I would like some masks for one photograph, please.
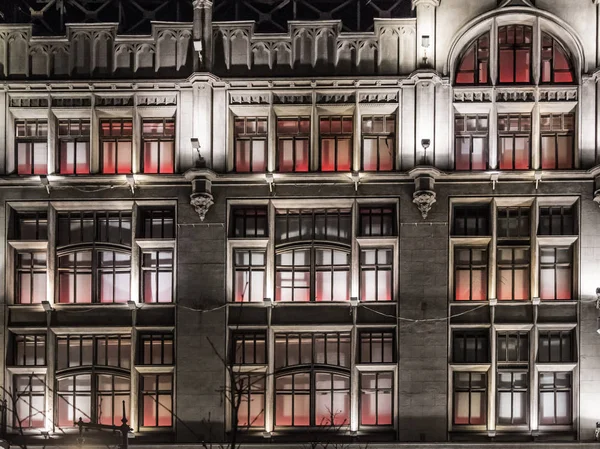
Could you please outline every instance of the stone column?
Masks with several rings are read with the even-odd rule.
[[[440,5],[440,0],[412,0],[412,9],[416,8],[417,16],[417,47],[416,58],[417,56],[416,67],[429,68],[435,67],[435,53],[436,41],[435,37],[436,23],[436,8]],[[428,47],[423,46],[427,39],[423,40],[423,36],[428,37]]]
[[[197,55],[194,66],[195,71],[205,71],[210,72],[212,68],[213,51],[212,46],[212,8],[213,4],[211,0],[194,0],[193,4],[194,12],[193,31],[194,49]]]

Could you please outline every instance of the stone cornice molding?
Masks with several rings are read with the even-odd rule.
[[[423,5],[437,7],[440,5],[440,0],[412,0],[412,7],[413,11],[417,6]]]

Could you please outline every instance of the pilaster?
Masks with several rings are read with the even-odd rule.
[[[212,69],[213,51],[212,44],[212,10],[213,2],[210,0],[194,0],[193,4],[194,12],[193,33],[194,49],[197,53],[197,58],[195,59],[194,66],[195,71],[205,71],[210,72]]]
[[[417,21],[417,67],[430,68],[435,66],[435,56],[436,41],[435,37],[436,21],[436,8],[440,5],[440,0],[412,0],[412,8],[416,9]]]

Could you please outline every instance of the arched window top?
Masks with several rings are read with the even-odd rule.
[[[541,32],[540,39],[535,41],[541,43],[540,52],[534,52],[534,32],[530,25],[501,25],[497,30],[497,38],[492,43],[489,30],[471,42],[461,54],[457,66],[455,81],[456,85],[489,85],[491,78],[497,79],[498,84],[531,84],[534,80],[533,65],[534,67],[533,54],[540,54],[540,63],[539,84],[546,84],[554,83],[561,84],[569,84],[575,82],[574,66],[571,60],[569,53],[561,42],[546,32]],[[497,75],[494,70],[494,77],[490,73],[490,53],[497,55]]]
[[[490,46],[489,31],[471,43],[461,57],[456,77],[456,84],[489,84],[489,62]]]
[[[573,83],[575,79],[570,59],[566,51],[562,45],[548,33],[542,32],[541,70],[541,83]]]

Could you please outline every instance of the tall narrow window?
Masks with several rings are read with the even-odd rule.
[[[173,301],[173,250],[158,250],[156,251],[143,251],[142,256],[143,299],[144,303],[169,303]]]
[[[264,298],[266,259],[264,250],[236,250],[234,253],[234,302],[262,302]]]
[[[572,66],[567,53],[563,46],[555,39],[545,32],[542,32],[541,79],[541,83],[574,83],[574,76]]]
[[[519,247],[500,247],[497,251],[498,270],[497,279],[497,300],[528,300],[530,297],[530,285],[529,281],[530,273],[530,261],[529,248]]]
[[[488,84],[489,80],[489,67],[490,45],[489,33],[485,33],[471,44],[463,54],[459,63],[456,78],[456,84]]]
[[[234,123],[234,140],[235,152],[234,171],[239,173],[248,172],[265,172],[267,165],[267,117],[236,117]]]
[[[539,377],[539,421],[540,425],[568,425],[572,424],[572,410],[573,406],[572,389],[572,372],[540,372]]]
[[[175,119],[144,119],[142,125],[143,173],[150,174],[163,174],[174,173],[175,163]]]
[[[487,417],[487,374],[479,372],[455,372],[453,379],[453,400],[454,404],[453,411],[453,423],[456,425],[485,425]]]
[[[321,149],[320,154],[320,165],[321,171],[350,171],[352,163],[353,122],[352,116],[322,116],[320,119],[320,134],[321,138],[320,145]]]
[[[499,83],[531,83],[532,34],[532,29],[530,26],[518,25],[503,26],[498,28],[499,62]]]
[[[393,263],[392,259],[393,251],[389,248],[384,249],[367,249],[361,250],[360,257],[360,268],[361,274],[360,283],[361,301],[389,301],[392,299],[393,283]]]
[[[498,119],[499,153],[499,168],[502,170],[525,170],[530,168],[531,136],[531,115],[527,114],[499,114]]]
[[[100,251],[98,254],[98,262],[99,298],[101,303],[124,303],[130,300],[131,258],[131,254],[114,251]]]
[[[316,248],[315,272],[315,301],[345,301],[349,300],[350,281],[350,256],[349,252],[345,251],[321,248]]]
[[[265,421],[265,399],[266,395],[265,378],[265,374],[255,374],[237,373],[234,380],[235,384],[234,393],[236,398],[240,398],[237,419],[237,425],[242,428],[247,428],[264,427]]]
[[[488,167],[488,138],[489,121],[487,115],[455,115],[455,170],[486,170]]]
[[[360,375],[360,426],[392,426],[394,401],[393,398],[393,372],[362,372]]]
[[[84,421],[88,421],[92,420],[92,378],[91,374],[80,374],[57,379],[57,405],[56,403],[58,421],[56,424],[61,427],[73,427],[75,422],[81,417]]]
[[[13,377],[14,389],[14,403],[13,418],[14,424],[13,429],[17,430],[21,429],[46,428],[45,417],[45,376],[36,374],[29,374],[25,375],[16,375]],[[10,409],[13,406],[9,405]]]
[[[21,252],[17,253],[16,282],[16,295],[15,299],[17,304],[39,304],[47,299],[47,257],[46,252],[34,251],[32,252]]]
[[[483,248],[456,248],[454,255],[454,267],[455,301],[474,300],[487,300],[488,296],[488,286],[487,282],[488,274],[488,256],[487,249]]]
[[[310,126],[310,117],[300,117],[298,118],[277,118],[277,136],[278,144],[277,149],[278,153],[277,158],[277,170],[281,172],[305,172],[309,171]]]
[[[127,174],[132,172],[132,146],[133,124],[132,119],[111,119],[109,120],[101,120],[100,125],[101,164],[101,170],[103,174]]]
[[[497,384],[498,410],[497,423],[500,425],[523,425],[528,423],[528,372],[516,370],[502,370],[498,372]]]
[[[362,116],[362,166],[364,171],[390,171],[394,169],[395,163],[395,135],[396,121],[395,116]]]
[[[114,375],[104,374],[98,374],[96,377],[96,395],[95,399],[96,405],[97,423],[112,426],[118,425],[122,423],[123,415],[123,401],[125,404],[125,413],[130,409],[130,394],[131,386],[129,378]]]
[[[172,374],[145,374],[140,376],[140,425],[143,427],[171,427],[173,424],[172,412],[173,408],[173,381]]]
[[[542,169],[571,169],[574,165],[574,113],[566,114],[545,114],[540,116],[541,136],[541,161]]]
[[[62,174],[89,174],[90,170],[90,120],[69,119],[71,120],[59,120],[58,126],[59,142],[59,172]]]
[[[15,134],[16,160],[17,174],[22,175],[34,175],[47,174],[48,152],[48,124],[46,120],[17,120],[15,123]]]
[[[542,247],[540,250],[540,299],[545,300],[572,300],[572,252],[570,247]]]

